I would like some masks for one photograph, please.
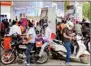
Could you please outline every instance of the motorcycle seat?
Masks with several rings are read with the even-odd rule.
[[[19,45],[19,48],[24,49],[28,48],[25,46],[27,45]]]
[[[58,40],[54,40],[52,41],[58,44],[62,44],[62,41]]]

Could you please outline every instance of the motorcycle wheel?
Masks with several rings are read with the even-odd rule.
[[[4,53],[3,53],[1,57],[1,60],[2,64],[7,65],[13,63],[15,61],[16,57],[15,53],[11,52],[12,51],[8,51]]]
[[[48,53],[44,51],[42,55],[42,57],[40,57],[37,61],[38,64],[42,64],[47,62],[48,60]]]
[[[89,62],[89,56],[88,55],[84,55],[80,57],[80,61],[85,64],[88,64]]]

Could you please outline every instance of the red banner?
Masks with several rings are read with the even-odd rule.
[[[12,6],[12,1],[6,1],[8,2],[4,1],[1,1],[0,4],[0,6]]]

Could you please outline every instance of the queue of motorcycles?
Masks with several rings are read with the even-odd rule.
[[[31,52],[30,57],[31,55],[31,62],[32,60],[35,64],[35,62],[41,64],[42,64],[48,61],[48,59],[50,55],[51,52],[53,58],[57,58],[57,57],[61,58],[65,58],[66,56],[66,51],[67,53],[66,49],[63,44],[64,44],[62,41],[54,39],[51,43],[49,47],[49,45],[45,47],[44,51],[41,57],[38,57],[41,47],[44,42],[44,41],[39,38],[36,40],[36,43],[34,47],[32,48],[30,52]],[[27,49],[26,44],[22,44],[23,40],[26,40],[23,38],[22,40],[18,39],[18,35],[14,35],[12,36],[11,49],[9,50],[4,52],[4,54],[2,54],[1,59],[1,61],[2,63],[8,65],[6,64],[10,64],[14,62],[17,56],[18,58],[19,56],[19,58],[24,60],[26,57],[25,53],[26,51],[26,47]],[[79,60],[83,63],[89,63],[89,54],[90,56],[89,50],[88,52],[86,45],[85,47],[85,43],[82,36],[78,34],[75,36],[75,39],[72,44],[78,48],[75,49],[73,48],[74,51],[72,52],[76,51],[76,52],[75,56],[71,56],[70,58],[75,60]],[[90,39],[86,42],[89,44],[90,43]],[[77,54],[79,58],[76,58]],[[48,49],[51,48],[51,50]]]

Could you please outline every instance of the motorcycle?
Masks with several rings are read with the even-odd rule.
[[[74,49],[73,47],[73,51],[77,51],[76,52],[76,54],[75,55],[70,57],[71,60],[77,61],[81,61],[83,63],[89,63],[89,57],[90,53],[86,50],[86,45],[85,47],[84,43],[82,39],[82,36],[81,35],[77,35],[76,34],[75,39],[73,43],[74,45],[79,46],[74,50]],[[54,39],[51,45],[51,48],[52,58],[58,58],[56,57],[62,58],[66,58],[66,53],[67,51],[63,44],[65,44],[63,42],[55,39],[55,41]],[[77,54],[79,58],[76,58]],[[79,54],[78,55],[78,53],[79,53]]]
[[[27,46],[26,48],[26,44],[22,44],[22,43],[25,39],[26,38],[20,39],[18,35],[13,35],[12,38],[11,44],[11,48],[8,50],[3,53],[5,54],[2,54],[1,58],[1,62],[6,65],[13,63],[18,56],[21,60],[22,59],[25,60],[26,56],[25,54]],[[31,49],[30,54],[31,58],[30,56],[32,62],[36,63],[34,62],[41,64],[45,63],[46,61],[47,63],[48,57],[48,47],[49,46],[45,47],[45,49],[41,57],[38,57],[38,54],[40,50],[43,43],[42,44],[41,40],[36,40],[36,42],[35,46]]]

